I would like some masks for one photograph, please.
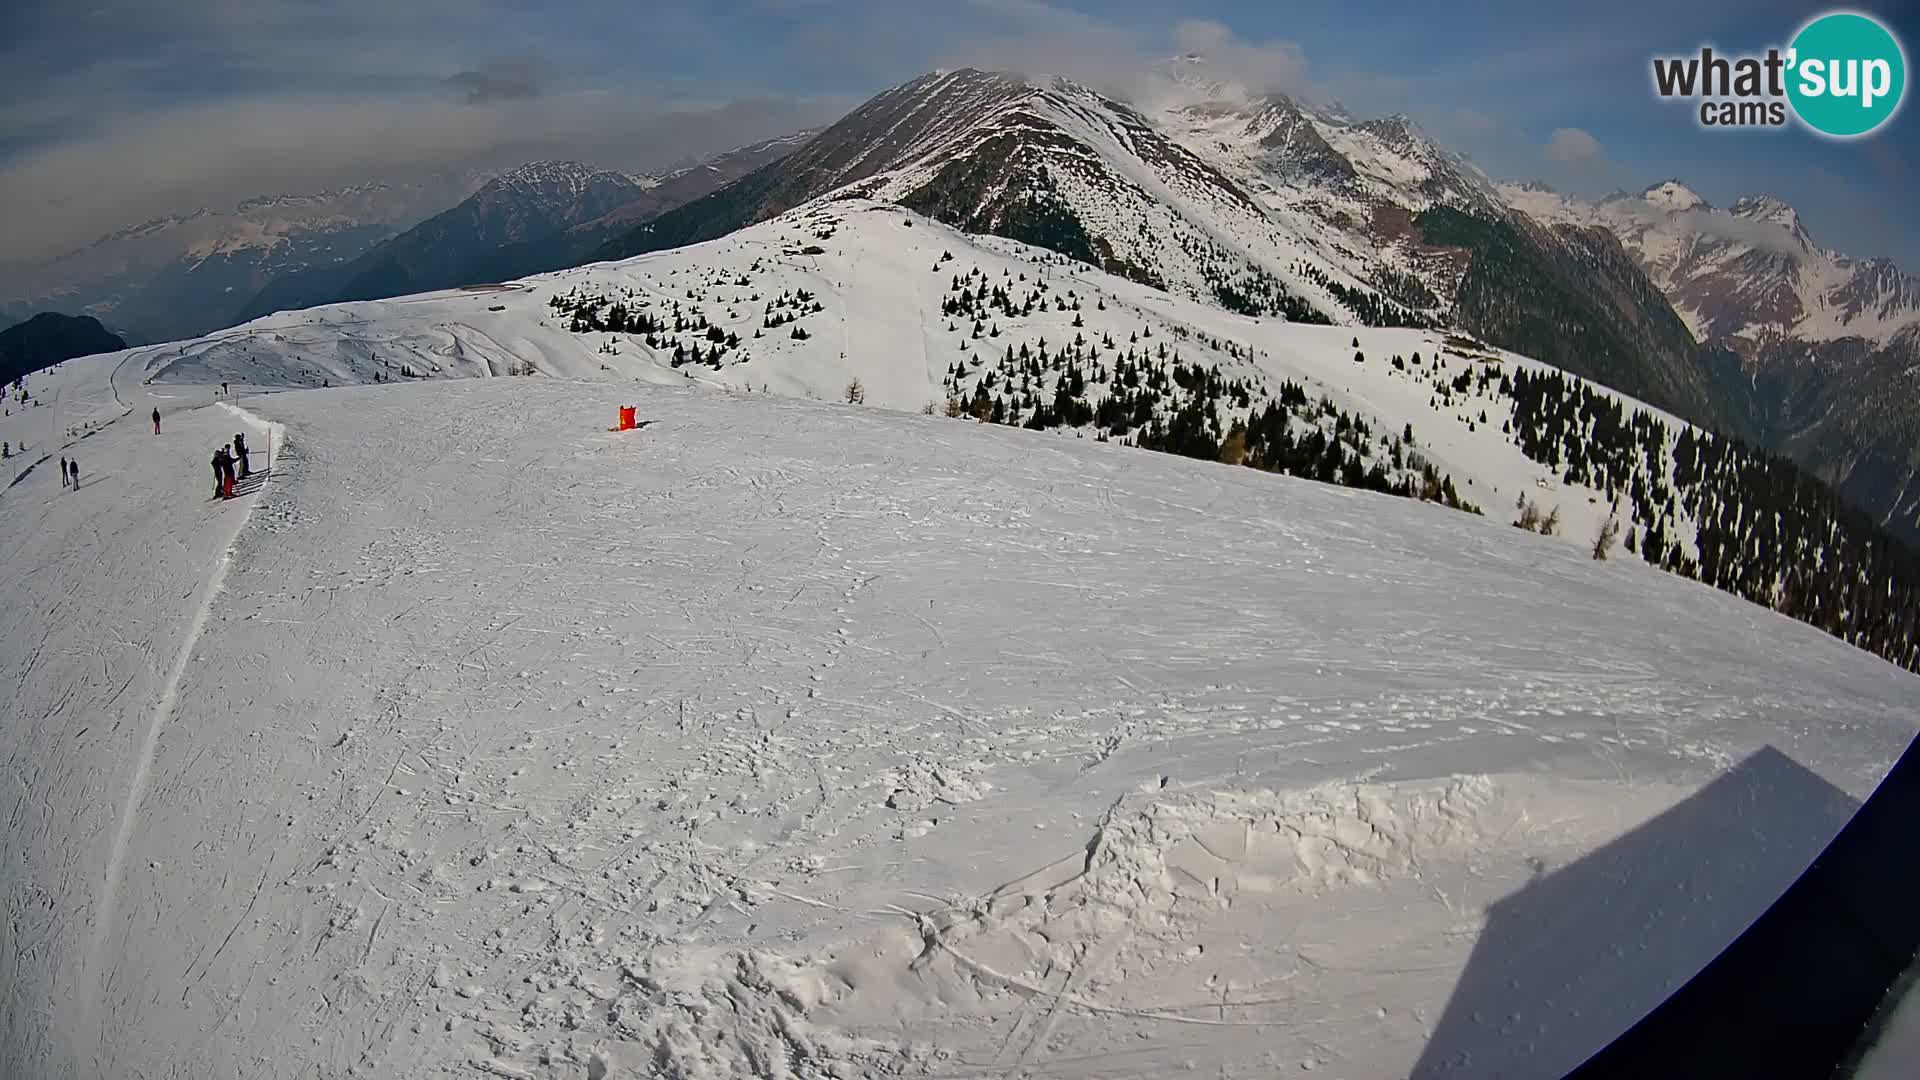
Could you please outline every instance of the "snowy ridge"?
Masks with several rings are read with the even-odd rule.
[[[1038,342],[1111,341],[1121,348],[1144,329],[1194,361],[1276,395],[1288,380],[1328,397],[1385,436],[1414,427],[1419,452],[1451,477],[1460,495],[1496,516],[1509,515],[1519,496],[1563,513],[1563,541],[1586,545],[1611,507],[1606,495],[1527,459],[1502,430],[1503,402],[1481,387],[1440,402],[1433,380],[1452,382],[1464,371],[1553,373],[1548,366],[1498,350],[1451,345],[1443,332],[1384,328],[1319,327],[1237,315],[1091,269],[1001,237],[970,237],[898,208],[835,196],[722,240],[686,249],[544,275],[502,287],[283,313],[205,338],[139,351],[136,360],[152,381],[273,386],[337,385],[414,377],[508,375],[522,370],[560,376],[711,385],[838,401],[857,377],[870,404],[913,412],[970,394],[990,372],[979,362]],[[1077,295],[1078,311],[1047,309],[1022,322],[984,319],[980,338],[942,309],[957,274],[974,272],[1019,294],[1044,282]],[[577,295],[648,309],[669,320],[676,310],[740,344],[720,349],[704,329],[659,335],[577,332],[560,304]],[[771,302],[803,292],[823,308],[768,329]],[[1672,519],[1674,541],[1691,551],[1691,520],[1683,508]],[[1667,424],[1675,439],[1687,424],[1624,398]],[[689,362],[688,346],[717,352],[714,362]],[[1426,366],[1390,363],[1419,354]]]
[[[1422,209],[1442,204],[1501,216],[1506,212],[1486,178],[1396,117],[1360,123],[1196,76],[1167,80],[1167,92],[1143,94],[1138,108],[1067,80],[963,70],[928,75],[878,95],[788,158],[775,170],[713,200],[677,228],[642,228],[610,254],[645,251],[711,237],[713,224],[747,225],[827,194],[895,202],[972,231],[1028,240],[1188,297],[1309,321],[1430,326],[1443,318],[1459,268],[1456,260],[1415,245],[1412,217]]]
[[[257,209],[293,207],[325,202],[343,197],[371,194],[391,190],[392,185],[376,182],[351,185],[344,188],[308,194],[284,194],[261,196],[242,201],[234,208],[241,213]]]
[[[636,188],[647,186],[640,180],[622,173],[598,169],[580,162],[544,160],[528,163],[495,177],[486,186],[509,196],[516,195],[564,199],[581,197],[597,183]]]

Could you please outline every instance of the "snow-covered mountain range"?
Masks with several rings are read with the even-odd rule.
[[[1621,241],[1699,338],[1737,353],[1750,385],[1751,436],[1791,455],[1835,486],[1846,498],[1910,541],[1920,540],[1920,468],[1912,449],[1920,440],[1920,280],[1884,259],[1856,260],[1817,245],[1792,207],[1771,196],[1750,196],[1718,209],[1678,181],[1668,180],[1633,196],[1620,194],[1593,205],[1531,185],[1505,186],[1502,193],[1512,205],[1541,220],[1605,229]]]
[[[1619,193],[1593,204],[1532,185],[1502,185],[1508,203],[1541,221],[1607,228],[1620,238],[1700,339],[1724,343],[1749,356],[1765,356],[1768,346],[1784,339],[1812,344],[1857,337],[1881,346],[1920,325],[1920,279],[1885,259],[1857,260],[1817,245],[1793,207],[1770,195],[1745,196],[1726,208],[1715,207],[1677,180],[1667,180],[1634,195]]]
[[[1359,122],[1280,97],[1237,91],[1192,61],[1163,70],[1165,92],[1134,106],[1067,81],[963,70],[932,74],[879,95],[787,158],[641,227],[599,253],[614,258],[710,239],[829,193],[898,203],[961,228],[1033,243],[1179,295],[1246,313],[1339,324],[1425,326],[1446,322],[1698,419],[1724,410],[1722,398],[1739,392],[1737,370],[1702,357],[1684,325],[1624,251],[1604,231],[1548,228],[1505,208],[1497,187],[1467,161],[1443,149],[1401,116]]]
[[[185,339],[281,308],[410,292],[470,281],[494,280],[574,264],[615,233],[708,192],[779,156],[810,133],[799,132],[747,146],[657,175],[629,175],[564,161],[534,162],[506,171],[449,170],[389,183],[369,183],[315,194],[271,195],[248,199],[225,211],[205,209],[131,225],[57,259],[0,264],[0,311],[16,322],[48,308],[93,315],[141,342]]]
[[[1469,164],[1442,151],[1401,118],[1349,125],[1281,98],[1166,98],[1152,115],[1062,79],[1038,81],[969,69],[932,74],[881,94],[761,176],[607,249],[611,256],[708,236],[837,190],[929,211],[970,231],[1030,234],[1123,275],[1210,302],[1229,290],[1246,293],[1244,305],[1352,321],[1353,296],[1377,292],[1371,282],[1390,273],[1447,276],[1403,237],[1373,230],[1373,215],[1387,204],[1417,211],[1436,204],[1493,207],[1498,192]],[[1438,312],[1442,299],[1415,294],[1402,301],[1374,299],[1409,321]],[[1193,72],[1171,84],[1203,92]],[[1065,211],[1057,222],[1048,217],[1049,203]]]
[[[1920,540],[1920,471],[1906,453],[1920,433],[1915,280],[1885,262],[1859,262],[1817,247],[1788,206],[1757,197],[1717,211],[1677,182],[1590,205],[1527,186],[1500,185],[1400,116],[1359,120],[1338,109],[1239,87],[1193,56],[1163,64],[1131,103],[1070,82],[961,69],[934,73],[882,93],[824,132],[770,141],[667,176],[607,179],[633,185],[630,199],[574,199],[591,168],[543,179],[529,170],[404,235],[301,274],[277,271],[266,287],[206,326],[289,308],[496,280],[712,239],[826,195],[870,198],[915,209],[963,230],[1029,242],[1183,296],[1238,312],[1337,325],[1451,327],[1553,364],[1711,428],[1789,453],[1890,529]]]
[[[317,267],[276,279],[242,305],[233,307],[237,318],[346,299],[377,299],[495,279],[488,264],[502,249],[548,237],[632,203],[659,183],[656,178],[631,176],[570,161],[539,161],[515,168],[490,179],[464,201],[342,263]]]
[[[496,282],[577,264],[611,236],[712,191],[790,152],[808,136],[800,133],[745,146],[661,175],[628,176],[576,162],[535,162],[497,177],[458,205],[378,245],[348,263],[287,275],[269,284],[240,311],[239,321],[274,312],[348,300],[376,299],[441,288]]]
[[[963,70],[938,72],[887,91],[779,162],[636,229],[599,252],[612,259],[711,239],[821,196],[873,198],[916,209],[957,227],[1027,241],[1179,295],[1246,313],[1348,325],[1452,326],[1591,379],[1719,431],[1788,452],[1903,537],[1920,538],[1920,477],[1906,454],[1916,430],[1911,353],[1920,332],[1901,331],[1904,290],[1886,266],[1857,267],[1798,323],[1865,329],[1885,338],[1780,339],[1759,359],[1734,337],[1704,332],[1711,305],[1687,296],[1766,296],[1785,287],[1707,285],[1670,257],[1659,230],[1614,229],[1545,193],[1502,187],[1400,116],[1363,120],[1275,95],[1248,93],[1189,58],[1160,69],[1155,90],[1124,103],[1067,81]],[[1780,208],[1753,202],[1726,228],[1773,237]],[[1822,253],[1820,275],[1833,276],[1852,264]],[[1743,308],[1740,327],[1761,325],[1763,317]],[[1633,222],[1622,202],[1610,211],[1622,226]],[[1780,259],[1765,251],[1743,257],[1768,266]],[[1715,258],[1743,258],[1730,247]]]
[[[143,340],[160,341],[194,336],[231,323],[232,316],[271,279],[302,269],[346,262],[415,223],[473,193],[485,176],[450,172],[405,183],[372,183],[316,193],[271,195],[248,199],[227,210],[206,209],[156,219],[116,231],[61,258],[0,267],[0,306],[24,316],[45,309],[92,315]]]

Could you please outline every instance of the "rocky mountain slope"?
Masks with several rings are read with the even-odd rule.
[[[1204,63],[1187,59],[1163,72],[1164,93],[1135,106],[1075,84],[968,70],[931,74],[877,96],[791,156],[631,232],[598,253],[610,259],[710,239],[822,196],[877,198],[918,210],[964,230],[1019,239],[1166,291],[1244,313],[1314,323],[1417,327],[1453,324],[1700,421],[1739,432],[1748,414],[1734,367],[1702,353],[1633,260],[1603,230],[1544,227],[1505,207],[1498,188],[1470,163],[1446,151],[1402,116],[1358,121],[1279,96],[1250,94],[1207,76]]]

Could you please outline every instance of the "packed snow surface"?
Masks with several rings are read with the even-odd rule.
[[[77,492],[36,463],[0,495],[0,593],[12,615],[0,640],[0,772],[4,1076],[635,1076],[1557,1076],[1623,1029],[1716,953],[1803,869],[1916,733],[1913,677],[1805,626],[1630,560],[1594,564],[1577,547],[1434,506],[1046,433],[717,388],[543,378],[475,379],[252,395],[226,406],[202,386],[146,381],[144,352],[76,360],[30,381],[49,402],[0,419],[0,437],[83,463]],[[211,447],[238,431],[275,450],[270,476],[233,504],[209,500]],[[638,404],[642,429],[608,431],[620,404]]]

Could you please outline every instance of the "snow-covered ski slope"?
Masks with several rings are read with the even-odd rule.
[[[71,493],[40,467],[0,495],[0,595],[12,615],[0,640],[4,1022],[0,1072],[12,1077],[1159,1075],[1558,1076],[1686,979],[1802,870],[1916,732],[1912,676],[1807,627],[1692,583],[1430,505],[1050,434],[765,394],[552,378],[480,379],[250,395],[237,416],[201,386],[143,379],[155,351],[77,361],[30,381],[128,415],[71,444],[86,483]],[[273,477],[237,504],[207,502],[212,444],[276,423]],[[495,339],[555,368],[591,357],[530,318]],[[606,431],[621,403],[638,403],[645,428]],[[845,369],[798,355],[792,384]],[[187,347],[206,369],[242,353]],[[160,394],[166,431],[155,438],[144,417]]]
[[[1491,348],[1449,346],[1446,331],[1313,326],[1239,315],[1137,284],[1011,241],[960,233],[898,208],[859,199],[827,200],[710,243],[614,263],[592,265],[496,287],[282,313],[202,339],[134,351],[133,367],[157,384],[230,382],[271,387],[337,385],[406,377],[505,375],[520,368],[560,376],[729,387],[840,401],[851,379],[862,381],[867,404],[912,411],[946,404],[948,371],[959,364],[965,393],[1010,349],[1045,344],[1056,351],[1079,337],[1107,361],[1129,349],[1172,356],[1252,381],[1259,396],[1290,380],[1366,419],[1382,437],[1413,427],[1418,450],[1456,480],[1461,495],[1496,518],[1511,519],[1519,495],[1563,513],[1562,541],[1587,546],[1609,510],[1607,497],[1526,458],[1501,427],[1512,401],[1470,392],[1442,402],[1434,384],[1490,365],[1498,371],[1550,370],[1535,361]],[[575,332],[554,298],[595,298],[603,316],[613,301],[670,322],[677,312],[689,321],[685,332],[658,335],[654,348],[639,333]],[[1003,288],[1018,302],[1045,284],[1047,302],[1020,318],[984,318],[978,339],[971,320],[942,310],[963,275],[962,289]],[[695,317],[741,340],[715,363],[672,364],[675,346],[715,347],[693,324]],[[1690,546],[1692,523],[1680,509],[1673,518],[1677,543]],[[1424,366],[1396,368],[1390,359],[1418,354]],[[1650,408],[1677,434],[1683,424]],[[770,303],[775,318],[794,319],[767,330]],[[809,304],[778,304],[804,292]],[[1078,309],[1056,307],[1071,296]]]

